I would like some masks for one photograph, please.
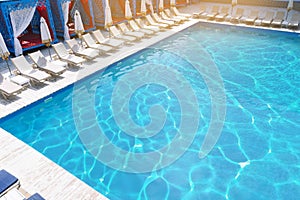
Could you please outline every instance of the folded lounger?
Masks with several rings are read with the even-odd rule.
[[[251,11],[248,17],[242,18],[242,21],[247,24],[254,24],[254,23],[258,17],[259,13],[259,11],[257,10],[251,10]]]
[[[124,40],[128,42],[133,42],[140,39],[140,38],[135,37],[121,34],[121,33],[115,26],[111,26],[110,25],[109,30],[111,33],[113,37]]]
[[[20,93],[21,93],[21,92],[24,88],[21,86],[15,83],[10,81],[11,80],[5,80],[1,73],[0,74],[0,91],[2,95],[5,99],[7,99],[12,96],[14,96]]]
[[[189,19],[189,18],[182,16],[176,16],[174,13],[173,15],[170,9],[165,9],[164,11],[166,15],[170,18],[181,20],[181,22],[188,21]]]
[[[92,48],[85,48],[77,42],[75,38],[68,40],[66,40],[66,42],[68,46],[75,55],[80,56],[88,60],[90,60],[94,59],[98,56],[100,52],[99,51]]]
[[[239,19],[243,17],[244,9],[242,8],[237,8],[235,13],[233,15],[230,20],[231,21],[235,22],[241,20]]]
[[[284,21],[285,17],[285,12],[283,11],[278,11],[275,16],[272,22],[271,21],[271,26],[281,26],[283,21]]]
[[[5,170],[3,169],[1,170],[0,171],[0,197],[1,197],[7,193],[9,191],[14,188],[19,188],[20,186],[20,181],[14,176]]]
[[[166,24],[170,26],[174,26],[175,24],[175,22],[173,21],[165,20],[159,17],[157,13],[152,13],[152,16],[157,23],[161,23]]]
[[[159,23],[155,22],[151,16],[152,15],[146,15],[145,18],[148,24],[152,26],[156,26],[160,28],[161,29],[171,28],[170,27],[170,25],[162,23]]]
[[[57,55],[62,61],[66,62],[70,65],[76,66],[82,64],[85,60],[84,58],[74,55],[70,54],[65,47],[63,43],[59,42],[60,43],[54,44],[52,45]]]
[[[209,19],[214,19],[215,17],[215,16],[219,14],[219,6],[218,5],[214,5],[212,8],[211,12],[205,16]]]
[[[28,54],[31,59],[36,65],[39,69],[43,70],[52,75],[57,76],[65,72],[66,71],[67,63],[59,60],[54,60],[50,62],[47,60],[41,52],[39,49],[38,51],[31,53]]]
[[[160,12],[160,15],[163,20],[166,20],[171,21],[175,23],[175,25],[178,24],[176,25],[183,23],[183,20],[174,18],[172,18],[166,15],[164,11]]]
[[[138,38],[140,39],[144,37],[145,35],[145,33],[137,31],[130,31],[125,23],[120,23],[117,25],[124,35],[126,35]]]
[[[105,53],[109,52],[113,50],[113,48],[109,46],[100,44],[97,44],[93,38],[88,32],[86,35],[85,33],[82,37],[88,48],[91,48],[99,51],[103,53]]]
[[[145,33],[143,34],[150,36],[148,35],[153,35],[156,31],[148,29],[144,29],[139,27],[134,20],[129,20],[128,23],[132,30],[137,31]]]
[[[193,17],[192,16],[191,14],[181,13],[180,13],[176,7],[173,7],[171,8],[175,15],[178,16],[183,16],[189,18]]]
[[[135,19],[135,21],[139,26],[140,27],[143,29],[150,30],[155,32],[164,31],[164,29],[160,29],[160,28],[159,26],[151,25],[147,25],[140,19]]]
[[[261,25],[270,25],[274,17],[274,12],[272,11],[268,11],[265,16],[261,23],[263,24]]]
[[[111,38],[105,38],[101,32],[100,30],[96,30],[92,32],[93,35],[97,43],[110,46],[114,48],[116,48],[124,44],[124,41],[122,40]]]
[[[215,19],[218,20],[224,20],[225,18],[225,17],[229,15],[229,7],[227,6],[223,6],[221,9],[220,13],[215,16]]]
[[[31,64],[27,61],[23,55],[20,55],[20,56],[13,58],[11,58],[11,60],[14,65],[17,69],[21,75],[28,77],[31,81],[33,83],[41,83],[51,78],[51,75],[43,71],[36,69],[33,68],[32,64]]]

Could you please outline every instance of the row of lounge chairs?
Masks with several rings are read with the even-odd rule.
[[[121,23],[115,26],[108,27],[111,37],[107,38],[104,37],[100,30],[96,30],[91,33],[83,34],[81,42],[75,39],[71,39],[66,41],[69,51],[62,42],[52,45],[58,59],[49,61],[39,50],[28,54],[33,64],[32,64],[22,55],[11,59],[18,75],[9,80],[0,75],[0,92],[5,99],[18,94],[24,90],[29,84],[34,85],[44,83],[48,80],[56,78],[65,72],[68,67],[80,67],[85,61],[94,59],[102,54],[106,54],[115,50],[125,44],[129,44],[151,36],[160,31],[163,31],[186,21],[191,17],[191,15],[178,13],[177,8],[173,11],[166,9],[159,15],[155,13],[151,15],[147,15],[144,20],[140,19],[129,20],[128,23]],[[19,81],[22,77],[26,81]]]
[[[297,13],[292,13],[292,16],[288,19],[286,11],[280,10],[276,11],[270,10],[261,10],[257,8],[254,8],[250,10],[249,14],[246,13],[246,9],[241,7],[235,8],[235,12],[231,12],[231,7],[227,5],[221,6],[217,5],[213,5],[209,13],[207,5],[201,4],[199,10],[199,11],[193,14],[193,18],[202,18],[210,20],[224,21],[229,21],[233,23],[242,23],[254,25],[270,26],[277,27],[284,27],[288,28],[297,29],[299,25],[300,19],[300,15]]]
[[[20,181],[14,176],[5,170],[3,169],[1,170],[0,171],[0,200],[46,200],[38,193],[36,193],[32,195],[28,195],[28,193],[23,189],[21,187]]]

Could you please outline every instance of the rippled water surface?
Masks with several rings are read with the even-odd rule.
[[[202,24],[198,24],[111,66],[105,70],[93,75],[81,82],[0,121],[2,127],[64,168],[110,199],[225,199],[299,199],[300,193],[300,64],[300,39],[298,35],[292,34]],[[96,159],[91,149],[83,144],[79,134],[90,133],[95,131],[92,127],[96,126],[101,129],[103,138],[107,138],[113,145],[125,152],[140,154],[152,152],[172,144],[176,137],[185,117],[191,117],[190,126],[197,121],[197,130],[189,148],[184,148],[179,144],[177,150],[183,152],[168,165],[152,172],[134,173],[122,172],[126,167],[120,161],[121,151],[112,150],[98,156],[107,160],[105,164]],[[206,78],[214,79],[198,71],[197,67],[205,71],[212,69],[212,65],[216,66],[223,81],[226,97],[226,116],[221,136],[211,152],[203,159],[199,159],[199,150],[210,125],[212,113],[214,108]],[[149,124],[157,132],[149,137],[139,137],[140,130],[135,136],[125,131],[133,127],[130,122],[141,127],[142,132]],[[182,109],[182,104],[193,106],[199,115],[191,116]],[[150,113],[151,108],[158,105],[163,109],[164,113]],[[192,89],[195,98],[180,98],[188,95],[187,89]],[[137,88],[132,87],[137,81],[149,81]],[[127,110],[130,121],[123,119],[122,112]],[[120,170],[112,169],[110,163],[119,164]],[[131,92],[130,97],[125,95],[125,90]],[[122,102],[127,102],[127,107],[121,106]],[[128,79],[120,81],[131,74]],[[94,147],[99,150],[99,146]]]

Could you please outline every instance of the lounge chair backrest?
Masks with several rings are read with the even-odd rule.
[[[74,39],[66,40],[66,42],[70,49],[74,52],[78,52],[82,49],[81,48],[77,41],[75,40],[77,39],[72,38]]]
[[[148,20],[150,24],[155,24],[154,20],[153,19],[150,15],[146,15],[146,19]]]
[[[212,7],[211,13],[215,13],[219,11],[219,6],[215,5]]]
[[[105,39],[100,30],[96,30],[92,32],[92,33],[96,40],[100,43],[104,41],[105,41]]]
[[[176,15],[180,15],[180,13],[175,6],[174,8],[173,6],[173,10]]]
[[[121,23],[117,25],[119,26],[118,27],[122,30],[121,31],[125,33],[125,32],[129,32],[129,30],[125,23]]]
[[[265,19],[268,20],[272,20],[274,16],[274,12],[272,11],[268,11],[266,14]]]
[[[236,16],[242,16],[244,12],[244,9],[242,8],[237,8],[235,15]]]
[[[116,37],[121,35],[120,31],[114,26],[110,26],[109,29],[111,31],[112,35]]]
[[[171,17],[171,16],[169,17],[167,16],[165,12],[161,12],[161,16],[166,19]],[[171,19],[172,19],[173,18],[171,18]]]
[[[154,13],[152,14],[153,18],[157,21],[160,21],[160,19],[158,15],[156,14],[158,13]]]
[[[290,21],[290,22],[295,21],[293,22],[298,22],[300,19],[300,15],[298,13],[294,13],[291,18]]]
[[[164,11],[167,15],[171,17],[172,15],[170,10],[169,9],[165,9]]]
[[[27,71],[31,71],[33,69],[32,66],[26,59],[23,55],[21,55],[17,57],[11,59],[12,62],[18,70],[22,73]]]
[[[259,13],[259,11],[257,10],[252,10],[250,13],[249,17],[257,17]]]
[[[39,49],[38,51],[31,53],[28,54],[31,59],[36,63],[38,62],[39,57],[44,57],[44,56]]]
[[[135,19],[135,20],[139,27],[143,28],[144,26],[144,24],[142,20],[140,19]]]
[[[27,54],[29,55],[29,56],[33,61],[35,63],[39,66],[37,67],[43,67],[47,65],[47,61],[43,54],[42,54],[40,50],[37,51],[32,53]]]
[[[140,29],[136,23],[135,21],[131,20],[130,19],[129,23],[131,27],[134,31],[138,31]]]
[[[83,37],[83,39],[87,45],[88,46],[92,46],[96,44],[96,43],[92,37],[88,32],[87,34],[85,34],[81,37]]]
[[[59,43],[52,45],[56,53],[59,57],[65,57],[69,55],[69,54],[63,43],[59,42],[61,43]]]
[[[285,15],[285,12],[283,11],[278,11],[276,14],[275,19],[279,20],[283,20]]]
[[[206,11],[207,7],[206,6],[202,4],[201,6],[200,4],[199,11]],[[180,15],[180,13],[176,13],[175,9],[174,11],[176,15]],[[178,11],[176,8],[177,12],[178,12]]]
[[[224,6],[224,8],[223,6],[220,12],[222,14],[227,14],[229,11],[229,7],[228,6]]]

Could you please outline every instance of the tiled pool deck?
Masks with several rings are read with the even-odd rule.
[[[0,169],[5,169],[13,174],[20,179],[22,188],[32,194],[38,192],[47,199],[51,199],[55,200],[60,199],[106,199],[106,198],[71,174],[42,155],[24,143],[2,129],[0,129]],[[112,63],[155,43],[167,37],[196,23],[202,20],[192,20],[182,25],[173,28],[167,31],[158,33],[157,35],[150,38],[147,38],[130,46],[124,46],[120,49],[110,55],[99,57],[91,62],[84,63],[81,69],[77,70],[67,70],[61,77],[55,81],[48,82],[45,86],[37,89],[31,87],[21,93],[17,99],[10,102],[0,99],[0,118],[16,111],[65,87],[107,66]],[[198,5],[194,4],[180,9],[184,12],[192,13],[197,11]],[[240,26],[247,26],[245,25],[237,25]]]

